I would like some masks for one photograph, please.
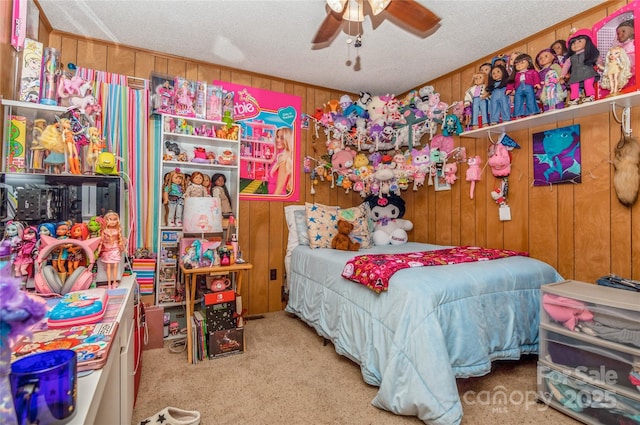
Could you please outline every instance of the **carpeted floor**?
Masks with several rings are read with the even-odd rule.
[[[315,331],[300,320],[284,312],[266,313],[265,318],[247,321],[245,327],[246,351],[242,354],[201,362],[196,365],[187,364],[185,352],[178,354],[171,353],[166,342],[165,348],[143,351],[141,386],[133,414],[134,425],[167,406],[201,411],[203,425],[334,424],[366,424],[370,425],[423,424],[418,418],[398,416],[376,408],[370,404],[378,389],[363,382],[359,367],[349,360],[336,354],[332,344],[325,345]],[[484,377],[458,380],[458,387],[463,403],[464,415],[463,424],[483,425],[487,424],[548,424],[561,425],[579,423],[571,418],[535,402],[536,378],[536,358],[530,357],[517,362],[497,362],[492,373]],[[506,394],[510,402],[501,404],[490,401],[499,393]]]

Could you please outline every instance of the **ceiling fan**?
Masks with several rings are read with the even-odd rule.
[[[420,33],[424,33],[435,27],[441,19],[432,12],[414,0],[367,0],[374,16],[379,14],[384,10],[403,24]],[[355,22],[362,22],[364,19],[364,0],[326,0],[330,10],[325,19],[322,23],[312,42],[313,44],[324,43],[330,40],[336,33],[340,27],[343,20]]]

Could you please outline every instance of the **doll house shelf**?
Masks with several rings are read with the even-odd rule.
[[[160,221],[157,231],[158,239],[156,273],[155,303],[162,306],[173,315],[173,308],[185,306],[185,288],[181,283],[179,266],[181,254],[180,243],[183,237],[200,237],[202,234],[188,234],[183,231],[182,225],[172,224],[168,218],[168,209],[162,202],[165,175],[177,169],[186,175],[198,171],[210,177],[214,174],[219,173],[225,176],[234,216],[238,217],[240,181],[240,150],[241,130],[238,124],[227,125],[225,122],[183,117],[167,114],[162,114],[157,117],[162,121],[160,138],[163,149],[157,161],[160,178],[160,187],[155,188],[159,194],[158,215]],[[180,328],[186,327],[186,323],[182,323],[183,319],[181,315],[179,321]]]
[[[595,101],[565,108],[546,112],[511,121],[467,131],[461,133],[459,137],[475,138],[475,139],[488,137],[490,133],[497,134],[512,131],[527,129],[533,127],[556,123],[562,121],[573,120],[605,112],[615,111],[616,115],[619,117],[629,113],[629,108],[640,105],[640,92],[631,92],[608,98],[599,99]],[[628,125],[628,118],[625,124]]]

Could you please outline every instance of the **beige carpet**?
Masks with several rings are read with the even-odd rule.
[[[187,364],[186,353],[175,354],[170,352],[165,342],[165,348],[143,351],[141,386],[133,414],[134,424],[168,406],[201,411],[203,425],[332,424],[367,424],[371,425],[422,424],[416,417],[402,417],[373,407],[370,403],[378,389],[364,383],[358,365],[336,354],[332,344],[325,345],[315,331],[300,320],[284,312],[268,313],[261,319],[247,321],[245,327],[246,351],[242,354],[201,362],[196,365]],[[464,415],[463,424],[481,425],[486,424],[574,424],[578,422],[546,406],[535,403],[536,375],[535,357],[516,362],[501,362],[496,364],[493,372],[485,377],[459,380],[458,385],[463,402]],[[490,399],[501,391],[516,402],[505,404],[491,403]],[[529,403],[517,402],[522,398],[528,399]]]

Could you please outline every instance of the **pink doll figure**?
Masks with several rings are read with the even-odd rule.
[[[475,182],[481,180],[481,170],[482,158],[479,156],[476,156],[468,158],[467,163],[469,167],[466,172],[466,180],[471,182],[470,191],[470,199],[474,199],[475,186]]]
[[[472,80],[472,86],[467,89],[464,96],[464,102],[465,106],[470,106],[472,111],[471,120],[471,125],[475,128],[482,127],[482,125],[488,123],[486,91],[486,73],[480,72],[473,75]]]
[[[176,111],[179,115],[188,116],[195,116],[194,101],[195,94],[191,91],[190,83],[187,81],[182,81],[178,87],[176,91]]]
[[[511,118],[511,103],[509,97],[506,93],[508,84],[508,74],[506,68],[500,64],[492,66],[489,76],[489,80],[487,86],[487,91],[489,95],[489,109],[490,125],[498,124],[500,122],[508,122]]]
[[[624,87],[629,81],[632,75],[630,70],[631,66],[628,55],[622,47],[618,46],[615,46],[610,48],[607,53],[600,86],[601,87],[610,91],[609,96],[613,96],[619,94]]]
[[[570,91],[568,105],[577,105],[580,100],[580,89],[584,89],[584,97],[582,102],[590,102],[595,100],[595,89],[594,85],[598,76],[596,69],[596,64],[599,57],[599,51],[594,43],[591,30],[587,29],[581,29],[572,32],[567,42],[568,46],[568,51],[562,69],[561,82],[569,84]]]
[[[178,226],[178,227],[182,226],[182,216],[184,204],[184,195],[186,188],[186,177],[177,167],[175,170],[166,174],[164,179],[163,196],[163,204],[168,207],[167,218],[167,226],[173,227]]]
[[[549,48],[541,50],[536,57],[536,63],[539,69],[539,74],[542,87],[538,92],[538,96],[543,107],[544,111],[564,108],[566,93],[563,86],[560,82],[561,68],[558,62],[555,52]]]
[[[122,254],[125,249],[119,215],[113,211],[109,211],[104,216],[105,226],[102,232],[102,239],[100,249],[100,258],[106,268],[106,272],[109,289],[116,288],[118,283],[117,276],[118,267],[122,260]]]
[[[15,275],[23,278],[23,285],[24,285],[33,272],[33,264],[37,251],[36,247],[38,239],[38,235],[37,228],[33,226],[29,226],[24,230],[22,238],[18,245],[15,261],[14,260]]]
[[[541,87],[539,73],[535,70],[531,56],[527,54],[520,54],[515,59],[513,64],[514,70],[509,80],[509,85],[507,89],[507,94],[513,94],[514,98],[514,104],[513,117],[519,118],[539,113],[540,112],[535,95],[535,91]]]

